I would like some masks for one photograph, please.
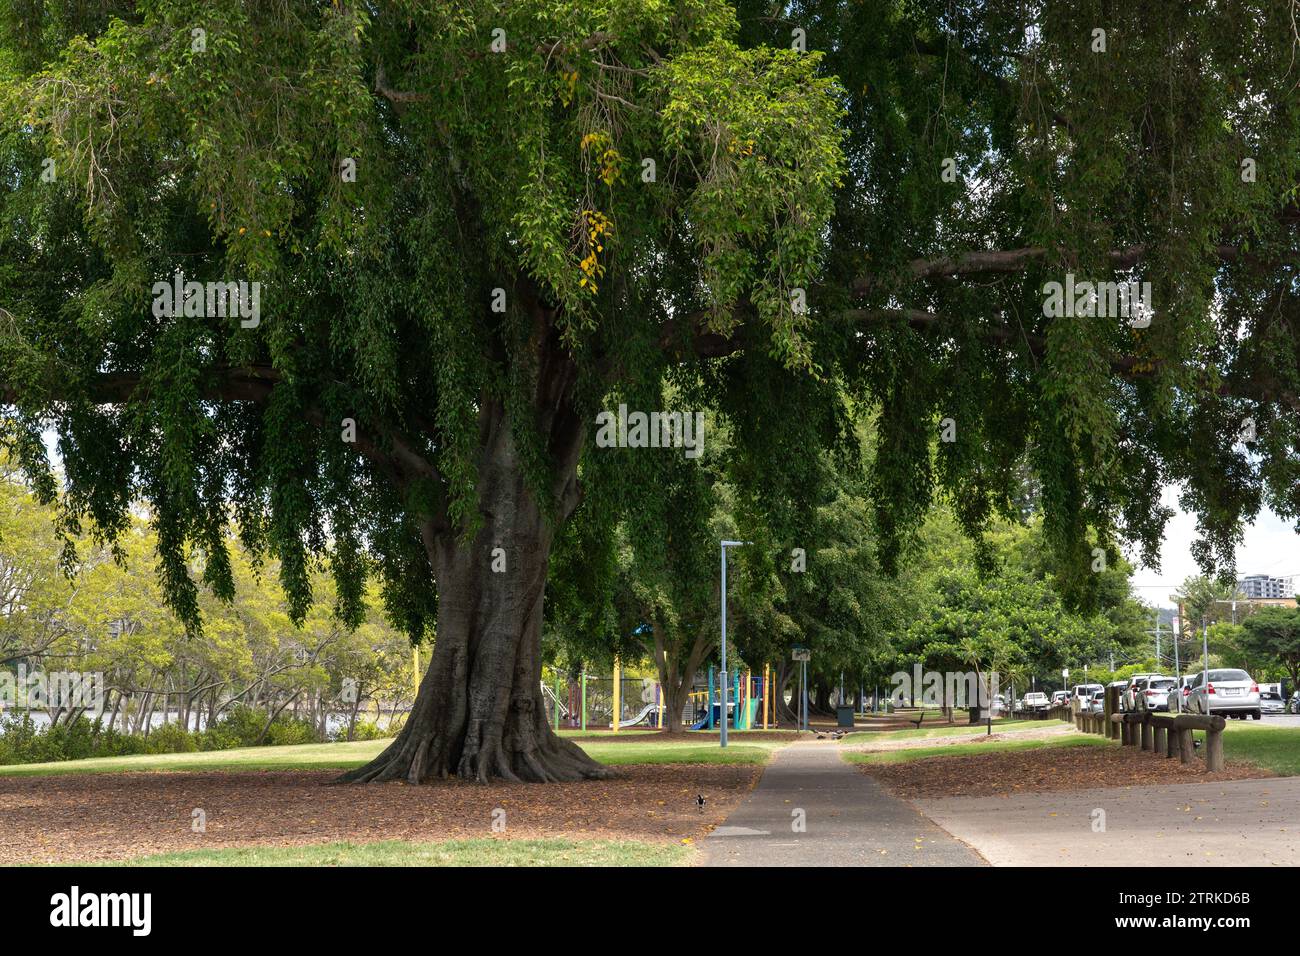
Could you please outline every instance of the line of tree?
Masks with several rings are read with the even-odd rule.
[[[75,554],[61,550],[55,509],[40,504],[15,469],[0,456],[0,667],[18,698],[7,703],[43,713],[52,725],[70,725],[83,716],[99,720],[105,730],[147,736],[156,725],[174,724],[194,730],[212,726],[240,706],[262,714],[262,738],[279,714],[307,721],[318,739],[325,739],[330,718],[340,725],[340,736],[352,739],[359,719],[386,724],[412,701],[412,659],[406,635],[388,625],[373,598],[367,601],[367,619],[354,630],[344,626],[331,609],[333,582],[326,573],[312,574],[318,601],[298,627],[292,624],[275,565],[258,566],[238,545],[229,529],[234,599],[225,603],[206,591],[199,594],[206,626],[201,640],[192,635],[165,602],[156,573],[158,542],[145,513],[132,515],[131,524],[108,545],[86,534]],[[59,672],[102,675],[86,687],[103,693],[99,713],[88,713],[92,700],[64,701],[49,693],[44,682]],[[202,552],[190,555],[190,567],[201,574]]]

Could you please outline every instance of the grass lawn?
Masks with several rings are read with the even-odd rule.
[[[882,741],[979,734],[987,733],[987,726],[983,723],[975,725],[960,722],[949,724],[944,720],[932,726],[922,725],[920,729],[912,728],[882,732],[860,731],[849,734],[841,742],[860,743],[870,740],[878,740]],[[1049,729],[1060,721],[1029,719],[1025,720],[995,720],[992,725],[994,733],[1017,730],[1036,729]]]
[[[183,851],[92,865],[119,866],[483,866],[499,867],[594,866],[677,866],[690,864],[694,851],[689,846],[628,841],[575,841],[556,839],[471,839],[436,842],[387,841],[370,843],[337,842],[289,847],[255,847]]]
[[[1300,775],[1300,728],[1259,723],[1228,720],[1223,739],[1225,757],[1228,761],[1245,760],[1283,776]]]
[[[364,764],[380,752],[390,741],[381,740],[270,747],[257,747],[208,752],[95,758],[47,763],[0,766],[0,775],[37,775],[92,772],[203,771],[350,769]],[[744,743],[723,748],[689,738],[669,740],[647,734],[644,742],[608,741],[590,733],[575,740],[595,761],[608,765],[681,763],[686,764],[763,764],[785,741],[769,741],[747,736]]]
[[[984,744],[968,743],[956,743],[931,747],[923,747],[874,752],[846,750],[842,752],[842,758],[851,763],[876,764],[893,764],[940,756],[972,756],[989,752],[1033,750],[1058,747],[1093,746],[1107,746],[1113,743],[1105,738],[1094,735],[1070,734],[1050,738],[1023,740],[995,740]]]

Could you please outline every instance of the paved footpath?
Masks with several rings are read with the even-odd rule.
[[[905,802],[888,794],[872,779],[841,759],[839,745],[833,742],[799,741],[777,752],[752,793],[701,844],[704,866],[985,866],[985,862],[977,853],[931,822]],[[796,833],[798,811],[802,810],[807,830]]]
[[[993,865],[1046,866],[1096,866],[1115,865],[1159,867],[1214,866],[1300,866],[1300,777],[1232,781],[1026,794],[1004,797],[953,797],[916,801],[921,810],[951,832],[977,848]]]

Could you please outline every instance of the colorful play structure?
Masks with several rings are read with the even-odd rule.
[[[770,718],[774,717],[770,689],[770,669],[765,667],[762,675],[755,676],[749,671],[743,678],[738,674],[733,674],[727,702],[728,727],[737,730],[745,730],[758,728],[768,729]],[[711,665],[707,672],[707,689],[690,694],[691,703],[698,702],[695,721],[691,726],[691,730],[710,730],[720,727],[722,722],[720,688],[715,689],[715,673]]]
[[[687,706],[682,714],[668,714],[659,682],[648,678],[624,678],[616,660],[613,678],[602,678],[584,673],[577,679],[542,681],[542,692],[556,728],[620,730],[638,726],[663,730],[674,719],[694,730],[713,730],[722,726],[721,688],[716,686],[717,676],[712,665],[707,669],[706,684],[689,693]],[[727,708],[728,727],[735,730],[766,729],[775,725],[775,708],[770,667],[765,666],[761,674],[730,674]]]

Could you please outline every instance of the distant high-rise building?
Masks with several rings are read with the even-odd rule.
[[[1239,588],[1248,598],[1257,600],[1294,598],[1296,593],[1293,578],[1279,578],[1266,575],[1252,575],[1242,578],[1239,582]]]

